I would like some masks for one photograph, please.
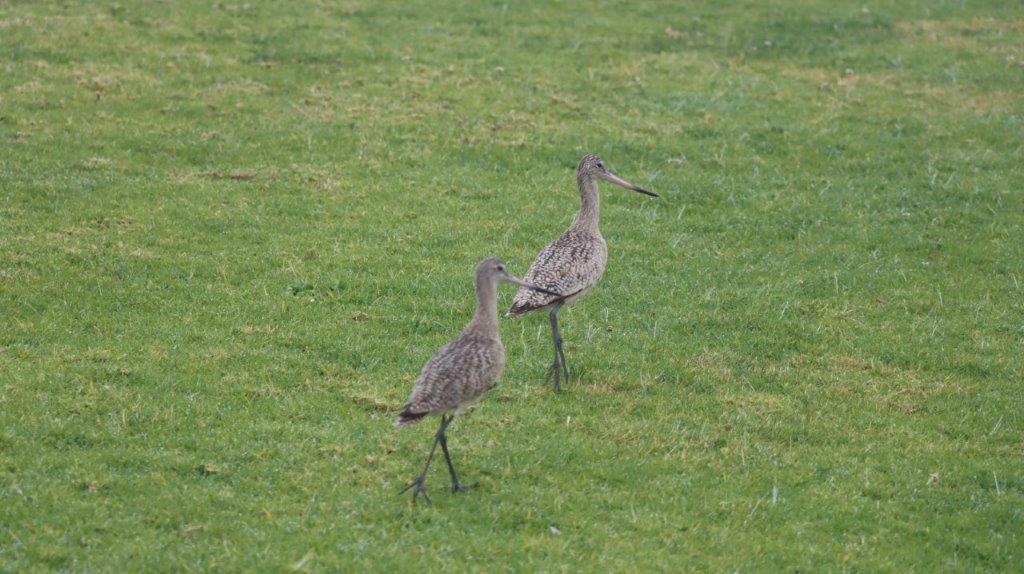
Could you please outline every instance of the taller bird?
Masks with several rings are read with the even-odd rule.
[[[529,268],[524,278],[527,283],[560,294],[555,295],[527,288],[519,289],[508,312],[510,317],[541,309],[548,309],[554,349],[554,358],[547,375],[553,379],[554,391],[560,391],[560,378],[563,373],[567,381],[569,377],[558,324],[558,314],[562,307],[573,303],[599,282],[605,270],[607,258],[606,243],[599,231],[599,203],[598,180],[604,180],[630,190],[654,197],[658,196],[618,177],[606,169],[601,159],[597,155],[587,154],[580,160],[577,171],[577,180],[581,201],[581,207],[572,225],[559,237],[544,248]]]

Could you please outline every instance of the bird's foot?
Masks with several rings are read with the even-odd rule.
[[[465,485],[458,481],[453,481],[452,486],[452,493],[466,492],[476,487],[477,485],[476,483]]]
[[[547,380],[551,381],[554,392],[558,393],[561,392],[561,388],[560,381],[563,374],[566,380],[568,380],[568,372],[564,365],[561,364],[561,362],[556,360],[556,361],[552,363],[548,370],[547,376]]]
[[[431,503],[425,487],[425,475],[422,474],[416,478],[414,482],[410,483],[399,492],[399,496],[413,488],[413,499],[414,503],[421,493],[428,504]]]

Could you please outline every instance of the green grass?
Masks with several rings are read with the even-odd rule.
[[[239,2],[0,3],[0,570],[396,570],[1009,571],[1024,569],[1024,119],[1024,8],[1016,1],[568,3],[491,2],[470,6],[365,1],[296,3]],[[464,325],[472,311],[471,269],[483,256],[500,255],[516,274],[571,221],[577,205],[573,168],[583,152],[597,152],[616,173],[663,195],[658,201],[606,187],[601,215],[611,259],[603,282],[561,318],[574,380],[556,397],[542,381],[550,356],[546,316],[533,315],[501,323],[509,361],[502,385],[450,430],[454,458],[476,491],[451,496],[443,466],[433,468],[429,508],[395,494],[420,468],[436,422],[404,430],[390,424],[423,363]]]

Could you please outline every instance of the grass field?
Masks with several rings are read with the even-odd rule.
[[[240,0],[224,2],[0,2],[0,570],[395,570],[1024,571],[1024,6],[1017,1],[546,3],[313,2],[300,4]],[[543,381],[551,352],[545,315],[502,321],[508,364],[502,385],[449,431],[454,459],[474,492],[450,495],[442,464],[429,477],[432,506],[396,494],[417,473],[437,422],[399,430],[391,422],[422,365],[472,314],[472,267],[486,255],[501,256],[517,274],[572,220],[577,204],[573,168],[584,152],[598,153],[617,174],[661,194],[657,201],[605,185],[601,219],[611,258],[603,282],[561,318],[573,380],[557,397]]]

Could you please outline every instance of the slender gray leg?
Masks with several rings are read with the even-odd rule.
[[[448,468],[451,478],[453,492],[462,492],[470,489],[469,487],[462,484],[458,479],[452,462],[447,444],[446,433],[442,432],[440,435],[439,440]],[[451,418],[455,418],[453,414]]]
[[[414,488],[413,500],[415,501],[418,495],[422,494],[427,502],[431,503],[425,487],[425,477],[435,451],[438,444],[444,442],[444,431],[454,418],[454,415],[448,416],[442,415],[439,429],[435,435],[435,439],[428,455],[423,471],[415,480],[400,491],[399,494],[403,494],[411,488]],[[446,447],[442,448],[447,451]]]
[[[567,383],[569,379],[569,373],[564,353],[564,350],[561,337],[559,335],[558,344],[558,352],[563,373],[565,377]]]
[[[556,392],[560,392],[560,375],[564,374],[566,380],[568,383],[569,375],[562,347],[562,339],[558,324],[558,313],[564,304],[560,302],[555,304],[551,309],[549,315],[551,326],[553,343],[555,356],[552,364],[549,369],[548,377],[553,379],[553,387]]]

